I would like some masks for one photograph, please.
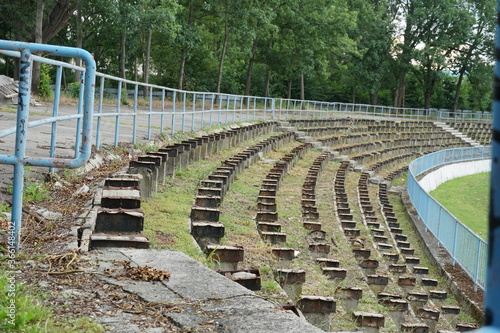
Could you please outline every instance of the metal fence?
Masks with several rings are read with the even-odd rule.
[[[287,99],[187,91],[137,82],[95,72],[95,64],[89,53],[80,49],[0,40],[0,57],[12,57],[21,58],[19,104],[16,118],[10,124],[4,116],[0,125],[0,140],[16,135],[16,144],[12,143],[10,152],[4,143],[6,155],[0,155],[0,164],[10,164],[15,166],[13,189],[13,218],[15,229],[16,246],[18,250],[20,233],[24,166],[33,165],[52,168],[61,167],[77,167],[88,159],[92,143],[98,150],[104,145],[117,145],[121,142],[137,143],[142,139],[150,140],[156,136],[170,133],[196,131],[225,124],[254,121],[297,119],[323,119],[345,117],[423,121],[462,121],[491,122],[491,113],[456,112],[368,105]],[[31,71],[26,71],[23,61],[43,63],[54,68],[55,81],[51,116],[45,117],[29,114]],[[61,105],[60,100],[63,96],[62,86],[63,72],[67,77],[70,72],[80,72],[81,81],[75,94],[78,98],[77,106],[72,107]],[[26,144],[25,135],[29,131],[32,138],[44,131],[50,133],[50,142],[45,150],[37,153],[37,157],[25,156]],[[60,149],[56,143],[62,141],[73,142],[73,156],[61,158]],[[83,58],[87,66],[81,67],[72,64],[72,58]],[[73,128],[70,138],[57,133],[62,129]]]
[[[472,278],[476,286],[484,290],[486,281],[488,244],[462,223],[435,200],[421,187],[417,180],[417,176],[438,166],[446,164],[465,161],[487,159],[491,158],[491,147],[476,147],[472,148],[461,148],[444,150],[429,154],[419,158],[412,162],[409,167],[407,188],[410,199],[427,229],[431,231],[441,245],[445,247],[452,257]]]

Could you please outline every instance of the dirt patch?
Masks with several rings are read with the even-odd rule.
[[[443,269],[451,276],[453,281],[469,300],[476,304],[483,309],[484,297],[484,291],[478,287],[476,291],[474,288],[474,283],[465,271],[458,265],[454,265],[446,264]]]

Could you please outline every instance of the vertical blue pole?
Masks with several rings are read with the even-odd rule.
[[[119,129],[119,125],[120,117],[118,114],[115,118],[115,131],[114,146],[117,147],[118,145]],[[117,109],[116,112],[120,114],[121,102],[122,81],[117,81],[119,82],[118,87],[117,105]]]
[[[272,120],[276,120],[275,117],[275,100],[273,97],[271,100],[272,116]]]
[[[137,114],[138,108],[137,110],[138,102],[138,84],[135,84],[134,87],[134,100],[133,113],[134,111],[133,120],[133,126],[132,143],[135,144],[136,144],[137,140],[136,136],[137,130]]]
[[[96,134],[96,149],[100,149],[100,136],[101,118],[104,95],[104,77],[103,75],[100,79],[100,84],[99,101],[98,110],[99,116],[97,117]]]
[[[500,271],[500,51],[500,28],[499,24],[500,0],[497,3],[497,16],[496,39],[495,45],[496,49],[496,62],[494,72],[494,91],[493,112],[492,135],[492,161],[490,187],[490,199],[488,245],[489,243],[488,251],[486,291],[485,300],[485,325],[490,326],[497,329],[500,328],[500,306],[497,305],[500,298],[500,285],[499,281]]]
[[[234,96],[233,108],[232,119],[232,123],[235,123],[236,107],[237,105],[236,96]]]
[[[176,100],[177,92],[175,91],[173,91],[172,100],[172,110],[171,127],[171,134],[173,135],[175,132],[175,118],[176,104]]]
[[[230,106],[230,102],[229,100],[230,98],[228,94],[226,97],[226,102],[225,119],[225,124],[228,124],[229,120],[228,119]]]
[[[78,115],[82,116],[83,114],[84,96],[85,88],[84,90],[84,85],[85,79],[84,72],[81,72],[80,75],[79,99],[78,104],[78,110],[77,108]],[[80,150],[81,142],[81,135],[82,135],[81,131],[82,121],[81,117],[77,119],[76,130],[75,151],[75,156],[77,156]]]
[[[214,105],[214,101],[215,97],[212,93],[211,98],[210,112],[209,117],[209,127],[212,127],[213,125],[213,119]]]
[[[204,122],[205,108],[205,104],[206,94],[203,94],[202,97],[202,101],[201,116],[200,129],[201,131],[204,127]]]
[[[61,83],[62,73],[62,66],[58,66],[56,72],[56,80],[54,93],[53,110],[53,118],[58,116],[60,96]],[[57,126],[56,122],[53,122],[51,128],[51,135],[50,154],[50,158],[55,158],[55,150],[57,139]],[[54,167],[49,168],[49,173],[54,173],[55,169]]]
[[[151,87],[149,87],[149,104],[148,123],[148,140],[151,140],[152,135],[151,130],[152,132],[152,126],[151,119],[152,121],[153,104],[153,88]]]
[[[191,120],[191,132],[194,132],[195,128],[195,120],[196,102],[196,93],[193,93],[193,102]]]
[[[12,197],[12,213],[10,230],[12,230],[13,244],[15,251],[19,251],[22,219],[22,207],[24,180],[24,167],[23,160],[25,156],[26,146],[26,137],[29,112],[29,107],[31,87],[31,74],[32,60],[30,50],[21,49],[19,76],[19,85],[18,102],[17,119],[16,140],[15,149],[16,163],[14,167],[13,192]]]
[[[163,134],[164,130],[164,121],[165,103],[165,89],[162,89],[162,99],[161,108],[160,125],[160,134]]]
[[[239,97],[240,109],[240,118],[239,116],[240,121],[243,121],[243,97],[241,96]]]
[[[218,126],[221,124],[221,120],[222,104],[222,95],[218,95],[218,101],[219,105],[218,112],[217,127]]]
[[[187,96],[185,91],[183,94],[182,109],[182,114],[181,127],[181,131],[183,134],[185,129],[185,125],[186,107],[186,102]]]

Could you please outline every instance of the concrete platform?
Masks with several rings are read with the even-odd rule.
[[[139,249],[115,249],[111,248],[88,252],[86,256],[95,261],[100,272],[105,272],[106,269],[115,270],[120,266],[115,264],[121,261],[130,261],[130,266],[148,266],[171,273],[169,280],[148,282],[123,278],[118,279],[108,274],[102,274],[99,278],[109,283],[122,287],[125,291],[136,294],[145,301],[172,304],[178,305],[183,310],[177,313],[173,312],[167,313],[179,329],[202,332],[205,324],[210,321],[210,327],[205,327],[207,332],[237,332],[241,333],[270,332],[311,333],[324,331],[315,327],[293,313],[285,311],[278,306],[259,297],[253,292],[223,276],[178,251],[154,249],[145,250]],[[95,319],[110,328],[109,332],[150,332],[130,322],[127,315],[113,318],[108,316],[98,317]],[[210,318],[206,318],[206,314],[210,314]]]

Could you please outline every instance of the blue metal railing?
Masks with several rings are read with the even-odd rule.
[[[409,166],[407,189],[411,201],[427,229],[431,231],[441,245],[445,247],[452,257],[472,278],[476,286],[484,290],[486,282],[486,264],[488,249],[488,244],[462,223],[426,192],[419,183],[416,177],[421,174],[434,168],[445,164],[465,161],[487,159],[491,158],[491,147],[476,147],[472,148],[459,148],[440,151],[426,155],[415,160]]]
[[[0,164],[9,164],[14,166],[12,202],[12,215],[10,224],[9,247],[19,250],[22,221],[22,200],[24,184],[24,166],[40,166],[52,168],[72,168],[79,167],[89,159],[91,152],[91,144],[94,88],[96,67],[93,58],[87,51],[79,49],[30,43],[13,42],[0,40],[0,49],[13,52],[20,57],[19,70],[19,87],[17,117],[15,131],[16,135],[14,155],[0,155]],[[76,137],[81,139],[81,144],[76,144],[74,158],[56,159],[51,149],[50,157],[34,157],[26,155],[27,137],[30,127],[36,126],[38,123],[29,123],[31,91],[31,82],[34,53],[47,53],[56,56],[62,56],[82,59],[86,65],[82,70],[82,92],[79,102],[79,113],[74,117],[78,122]],[[54,124],[58,121],[57,110],[55,109],[53,117],[42,121]],[[51,63],[51,59],[47,59],[43,62]],[[53,137],[55,134],[56,128],[53,126]],[[7,134],[13,130],[6,130]]]
[[[25,165],[45,166],[51,168],[80,166],[89,155],[92,137],[96,149],[100,149],[104,144],[116,146],[121,142],[137,143],[142,138],[149,140],[155,136],[170,133],[201,130],[208,127],[232,123],[262,120],[309,119],[322,119],[340,117],[366,117],[407,120],[470,121],[490,121],[490,114],[465,112],[451,114],[446,111],[403,108],[357,104],[310,101],[188,91],[180,90],[128,80],[100,73],[95,73],[95,65],[91,57],[86,51],[71,48],[6,41],[0,40],[0,54],[12,57],[22,57],[20,50],[29,50],[29,61],[44,63],[55,67],[56,78],[52,111],[52,116],[29,122],[26,111],[29,110],[29,91],[26,92],[20,106],[26,112],[17,114],[23,123],[24,131],[36,127],[51,126],[50,133],[49,156],[40,157],[24,156],[25,146],[19,156],[14,152],[8,156],[0,156],[0,163],[15,164],[13,210],[20,212],[22,187]],[[82,79],[79,85],[79,101],[77,107],[60,107],[62,73],[66,70],[79,71]],[[75,127],[74,158],[55,159],[58,134],[58,124],[64,124]],[[87,64],[84,68],[69,63],[35,55],[35,51],[47,55],[83,58]],[[0,139],[18,132],[18,126],[15,121],[10,124],[3,121],[0,131]],[[16,229],[16,245],[19,241],[20,213],[14,213]],[[96,75],[95,86],[89,75]],[[116,89],[116,94],[108,95],[110,89]],[[23,82],[23,89],[30,88]],[[25,73],[26,81],[31,73]],[[19,136],[19,142],[27,143]]]

